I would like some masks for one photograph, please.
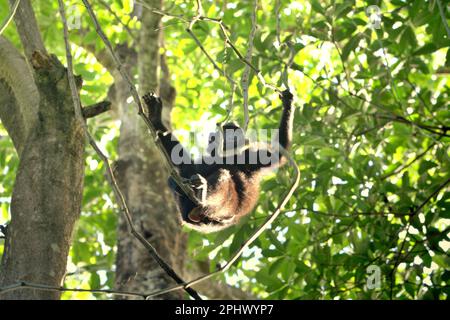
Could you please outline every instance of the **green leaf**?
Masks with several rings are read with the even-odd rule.
[[[342,58],[345,62],[347,60],[351,52],[355,50],[358,46],[359,43],[361,39],[359,35],[355,35],[357,36],[352,37],[343,48],[342,51]]]
[[[426,44],[417,50],[412,54],[417,55],[421,55],[430,54],[438,50],[439,48],[435,45],[437,44],[432,43],[428,43]]]

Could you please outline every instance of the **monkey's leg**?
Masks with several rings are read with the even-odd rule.
[[[188,213],[188,218],[194,222],[199,222],[203,220],[205,216],[209,219],[224,221],[224,219],[232,218],[232,216],[229,217],[229,212],[235,212],[238,201],[238,197],[235,191],[229,170],[219,169],[206,177],[205,177],[198,173],[191,176],[189,180],[191,185],[197,192],[196,196],[201,200],[201,204]]]
[[[201,174],[195,174],[191,176],[190,181],[191,185],[198,190],[197,197],[202,200],[202,205],[206,206],[215,205],[220,205],[220,203],[226,202],[229,197],[229,189],[234,187],[234,184],[231,178],[231,175],[229,171],[225,169],[219,169],[206,176],[202,176]]]

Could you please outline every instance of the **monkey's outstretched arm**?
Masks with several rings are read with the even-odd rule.
[[[292,141],[293,121],[294,115],[293,96],[289,90],[286,90],[281,93],[280,98],[282,102],[283,109],[278,130],[278,142],[281,147],[288,151],[291,147]],[[272,150],[261,148],[255,151],[246,151],[246,155],[247,159],[257,159],[256,165],[250,165],[248,170],[257,171],[263,168],[275,168],[283,165],[287,161],[280,151],[274,153]],[[272,147],[276,149],[277,145],[272,145]]]
[[[289,150],[291,146],[292,142],[293,121],[294,117],[294,107],[292,103],[293,99],[292,93],[287,89],[281,93],[280,97],[282,101],[283,107],[283,111],[279,126],[279,143],[284,149]]]
[[[144,94],[143,99],[148,109],[148,118],[154,127],[161,142],[164,148],[169,156],[171,160],[173,165],[181,169],[185,164],[191,164],[191,159],[189,153],[181,144],[177,139],[164,125],[161,118],[163,104],[159,97],[156,97],[152,94],[149,93],[145,95]]]

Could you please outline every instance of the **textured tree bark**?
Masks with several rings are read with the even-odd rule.
[[[33,9],[29,0],[23,0],[19,5],[15,14],[14,19],[15,24],[25,51],[25,56],[29,59],[36,50],[46,55],[46,49],[42,40],[41,34],[37,26],[37,22],[34,13]],[[15,0],[9,0],[9,2],[12,6],[14,4]]]
[[[82,124],[83,119],[77,119],[67,77],[67,71],[55,57],[47,55],[43,46],[31,6],[28,0],[22,0],[15,21],[24,46],[27,60],[33,69],[33,73],[27,69],[23,58],[16,53],[15,60],[16,74],[11,74],[6,65],[0,63],[0,90],[9,94],[1,100],[0,114],[20,156],[20,161],[11,201],[11,219],[7,232],[4,251],[0,269],[0,287],[23,282],[29,282],[55,286],[60,286],[66,270],[67,257],[74,225],[80,215],[84,173],[84,136]],[[19,289],[0,294],[0,299],[59,299],[60,292],[24,289]],[[0,52],[4,52],[7,45],[3,40]],[[9,53],[13,52],[12,48],[7,48]]]
[[[43,54],[36,54],[32,64],[36,71],[35,76],[40,95],[38,119],[27,138],[21,156],[11,203],[11,220],[8,229],[0,276],[0,287],[22,281],[59,286],[63,278],[74,225],[80,213],[84,172],[84,136],[80,119],[76,119],[65,69],[56,59]],[[4,299],[59,299],[60,293],[56,292],[21,289],[0,295]]]
[[[39,100],[39,93],[33,77],[32,71],[23,56],[8,40],[0,36],[0,117],[11,138],[20,157],[20,155],[31,127],[33,127],[36,120]]]

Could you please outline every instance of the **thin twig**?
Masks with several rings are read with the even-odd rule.
[[[393,296],[393,289],[395,282],[395,278],[396,270],[398,266],[400,260],[401,254],[403,250],[406,243],[406,239],[407,239],[409,235],[410,222],[409,220],[406,226],[406,233],[404,239],[403,239],[399,250],[394,264],[393,268],[390,273],[390,300],[392,300]]]
[[[186,28],[186,32],[191,36],[201,50],[210,61],[213,65],[215,69],[219,71],[219,73],[223,74],[232,85],[235,85],[235,81],[227,74],[225,70],[219,67],[215,61],[209,54],[204,47],[198,38],[193,32],[193,27],[196,22],[200,20],[210,21],[221,24],[220,20],[209,18],[202,16],[203,8],[200,0],[197,0],[197,15],[192,18],[188,23],[188,27]]]
[[[276,22],[276,34],[278,45],[279,46],[281,46],[281,23],[280,19],[281,13],[281,0],[276,0],[275,10]]]
[[[375,30],[376,38],[377,42],[378,42],[380,47],[382,50],[382,55],[384,59],[386,72],[388,76],[388,81],[389,81],[392,92],[392,96],[393,96],[395,101],[402,107],[397,90],[393,75],[392,76],[391,68],[387,55],[387,51],[382,42],[382,40],[379,35]],[[382,31],[384,34],[384,29],[382,26]]]
[[[446,126],[440,126],[442,127],[436,126],[431,126],[421,123],[414,122],[407,119],[401,116],[396,115],[392,116],[388,116],[376,114],[372,115],[378,118],[385,119],[386,119],[397,122],[402,123],[416,127],[437,135],[448,137],[450,137],[450,135],[446,133],[448,132],[446,131],[450,131],[450,127]],[[434,142],[439,141],[436,139],[432,139],[436,141]],[[440,131],[435,131],[438,130]]]
[[[406,240],[409,234],[409,228],[411,224],[411,220],[421,211],[428,202],[440,193],[440,191],[446,187],[446,185],[450,183],[450,178],[449,178],[443,183],[432,193],[422,202],[420,206],[416,208],[414,212],[411,213],[408,223],[406,227],[406,234],[402,242],[395,261],[394,266],[390,274],[390,298],[392,301],[393,293],[393,288],[395,281],[395,274],[400,261],[401,256],[406,242]]]
[[[419,159],[421,158],[438,143],[434,142],[427,148],[427,149],[418,155],[412,160],[408,163],[403,166],[401,166],[395,170],[389,173],[388,173],[380,178],[382,180],[384,180],[388,178],[401,172],[409,167]]]
[[[351,136],[358,137],[366,134],[378,129],[384,128],[386,126],[390,123],[391,123],[391,120],[389,120],[385,122],[370,128],[354,133],[354,131],[351,135]],[[358,127],[355,127],[355,132],[357,128]]]
[[[270,83],[267,82],[259,69],[257,68],[249,61],[242,55],[236,47],[227,36],[226,40],[225,40],[228,45],[230,45],[230,46],[241,61],[253,70],[264,87],[265,87],[269,88],[278,93],[281,93],[281,90],[274,85]],[[220,25],[224,34],[225,34],[225,29],[223,23],[220,23]]]
[[[149,253],[157,262],[164,271],[173,279],[178,283],[185,283],[178,275],[161,257],[153,246],[137,231],[132,219],[131,213],[126,203],[125,198],[118,185],[108,159],[100,149],[89,132],[85,121],[82,121],[85,133],[88,139],[90,144],[104,163],[107,169],[108,176],[116,197],[127,221],[131,233],[139,242],[145,246]],[[62,0],[58,0],[61,17],[64,28],[64,37],[66,48],[66,50],[68,77],[72,95],[75,105],[75,113],[82,119],[82,110],[78,92],[76,87],[75,80],[73,73],[72,58],[68,36],[68,30],[64,7]],[[201,300],[201,299],[197,292],[191,288],[187,288],[186,292],[197,300]]]
[[[411,215],[411,217],[413,217],[418,214],[429,201],[439,194],[440,191],[446,187],[446,185],[450,183],[450,178],[449,178],[444,182],[431,194],[425,199],[422,203]]]
[[[188,23],[190,21],[187,19],[182,15],[178,15],[170,13],[160,9],[150,7],[149,5],[145,3],[138,0],[135,0],[136,3],[141,5],[145,8],[149,10],[153,13],[163,16],[165,16],[178,19],[184,22]]]
[[[378,114],[373,114],[371,115],[378,118],[387,119],[393,121],[407,124],[440,136],[450,137],[446,132],[450,131],[450,127],[446,126],[436,127],[426,125],[421,123],[417,123],[409,120],[403,117],[398,115],[394,112],[381,105],[380,105],[344,88],[340,84],[339,87],[345,91],[348,95],[356,98],[368,104],[386,112],[393,116],[382,116]],[[324,86],[311,76],[303,70],[300,66],[295,63],[293,63],[291,67],[292,68],[299,71],[308,78],[316,85],[322,89],[332,95],[345,106],[351,110],[355,109],[342,99],[334,90],[330,90]],[[437,141],[434,137],[433,140]],[[330,81],[329,79],[326,80]]]
[[[350,91],[350,82],[351,84],[350,78],[350,74],[345,62],[340,45],[339,44],[336,40],[335,37],[335,27],[333,23],[332,27],[331,36],[331,40],[334,45],[339,56],[344,73],[347,84],[348,91],[349,89]]]
[[[241,84],[243,97],[244,119],[244,124],[243,129],[245,133],[248,127],[249,121],[248,98],[249,100],[248,93],[249,89],[250,69],[249,65],[246,65],[243,72],[241,80]],[[252,57],[254,39],[257,27],[257,14],[258,0],[254,1],[253,9],[251,15],[251,19],[252,27],[249,36],[247,49],[246,56],[246,60],[251,61]]]
[[[225,70],[218,66],[214,59],[212,58],[201,43],[200,41],[190,28],[187,28],[186,31],[190,35],[197,45],[213,65],[214,68],[221,74],[223,74],[230,83],[235,84],[235,81],[227,74]]]
[[[281,79],[281,80],[284,85],[286,89],[289,88],[288,72],[294,62],[295,56],[296,56],[296,52],[293,47],[291,42],[289,41],[287,41],[282,44],[285,45],[289,48],[290,52],[288,62],[285,64]]]
[[[447,36],[449,41],[450,37],[450,30],[449,26],[447,22],[447,18],[446,18],[444,10],[442,4],[440,0],[436,0],[438,7],[440,16],[443,24],[446,30]]]
[[[412,83],[407,77],[405,80],[412,89],[419,99],[419,100],[423,106],[429,113],[429,114],[433,114],[433,112],[428,104],[425,100],[421,93],[421,91],[416,87],[414,83]],[[443,127],[445,126],[443,122],[440,119],[436,118],[435,120]]]
[[[12,21],[15,14],[20,3],[20,0],[16,0],[9,13],[5,20],[0,27],[0,36]]]
[[[200,18],[203,14],[204,16],[204,11],[201,0],[196,0],[197,8],[197,14]]]
[[[288,62],[284,64],[283,71],[281,77],[281,81],[287,90],[289,87],[288,74],[288,70],[290,69],[292,64],[293,64],[296,53],[290,41],[286,41],[282,44],[281,35],[281,1],[277,0],[275,5],[276,23],[276,36],[280,53],[281,55],[281,50],[283,46],[287,46],[290,52]]]
[[[108,294],[125,296],[134,297],[140,297],[144,299],[146,298],[146,295],[141,293],[125,291],[120,291],[104,289],[91,289],[71,288],[59,287],[27,282],[19,282],[8,286],[0,287],[0,293],[4,293],[14,291],[20,289],[34,289],[47,291],[58,292],[83,292],[104,294]]]
[[[69,39],[67,22],[65,10],[63,0],[58,0],[59,10],[61,18],[63,25],[64,38],[66,55],[67,65],[67,75],[72,97],[74,104],[74,108],[76,116],[79,120],[83,119],[83,115],[81,103],[76,83],[75,77],[73,73],[73,59],[70,46]],[[86,126],[85,122],[82,121],[85,132],[87,133]]]
[[[222,122],[218,123],[218,129],[221,130],[221,124],[227,121],[231,115],[234,105],[234,92],[236,87],[236,83],[232,77],[226,72],[224,68],[219,67],[215,60],[209,54],[193,31],[193,27],[196,22],[200,20],[205,21],[209,21],[220,24],[222,23],[220,19],[216,19],[202,16],[203,8],[200,0],[197,0],[197,15],[193,17],[191,21],[188,21],[188,26],[185,31],[188,33],[208,59],[212,64],[217,71],[225,77],[230,85],[230,95],[229,104],[227,108],[227,114],[225,118]],[[225,41],[225,51],[227,47],[227,41]],[[225,25],[223,29],[226,29]]]
[[[159,15],[166,16],[182,20],[188,24],[186,30],[205,54],[206,54],[208,58],[213,64],[216,69],[220,70],[220,72],[226,76],[229,81],[231,80],[225,75],[224,71],[220,68],[218,68],[217,64],[211,58],[195,35],[192,31],[194,24],[198,21],[206,21],[218,24],[222,32],[225,41],[227,45],[229,45],[238,57],[241,62],[242,62],[253,70],[264,87],[270,88],[271,89],[278,93],[281,93],[281,90],[274,85],[266,81],[263,76],[260,70],[253,65],[249,60],[244,57],[229,38],[228,33],[229,28],[225,25],[221,19],[212,18],[199,15],[199,11],[197,8],[197,15],[190,19],[187,18],[183,15],[177,15],[166,12],[161,10],[157,10],[137,1],[152,12]]]
[[[115,12],[106,2],[102,0],[98,0],[98,1],[108,12],[112,14],[116,21],[123,26],[128,33],[132,38],[135,41],[137,41],[137,38],[133,32],[129,27],[127,24],[123,23],[121,19]]]
[[[193,18],[180,14],[174,14],[170,12],[155,8],[154,8],[143,2],[138,0],[135,0],[136,3],[141,5],[145,8],[149,10],[153,13],[159,15],[177,19],[189,24],[192,20]],[[222,20],[221,19],[208,17],[206,16],[198,15],[198,4],[197,7],[197,19],[201,21],[206,21],[218,23]]]

